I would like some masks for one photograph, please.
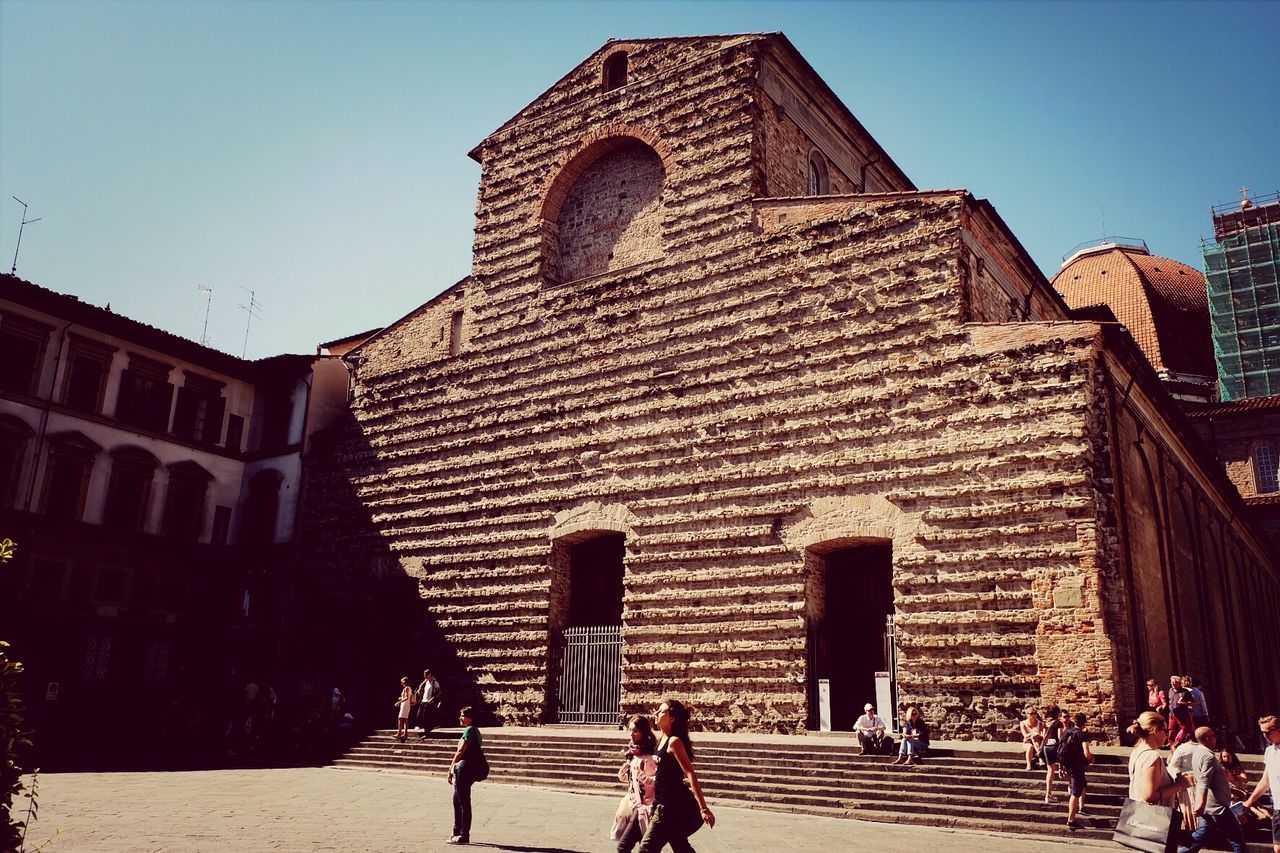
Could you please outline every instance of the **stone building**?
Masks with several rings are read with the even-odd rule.
[[[1275,561],[1219,465],[1186,422],[1145,354],[1109,312],[1070,310],[989,203],[958,189],[918,190],[782,34],[608,41],[470,152],[481,165],[472,274],[345,354],[352,371],[350,421],[309,458],[307,611],[314,621],[298,643],[337,662],[379,696],[428,657],[452,687],[451,701],[476,700],[503,722],[614,721],[673,694],[689,699],[704,727],[795,732],[819,725],[821,680],[829,681],[831,724],[846,729],[888,671],[898,704],[918,704],[944,737],[1007,739],[1024,705],[1061,702],[1111,729],[1140,708],[1143,680],[1189,670],[1215,689],[1218,713],[1237,722],[1280,699],[1261,662],[1279,653],[1275,636],[1244,636],[1280,606]]]

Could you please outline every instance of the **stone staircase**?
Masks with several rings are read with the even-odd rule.
[[[1076,831],[1065,827],[1066,783],[1055,782],[1055,802],[1047,806],[1043,800],[1044,770],[1027,772],[1015,746],[959,745],[936,749],[918,766],[894,766],[886,756],[862,756],[847,738],[738,736],[693,733],[698,774],[711,806],[721,805],[877,821],[1016,833],[1062,840],[1079,839],[1093,842],[1109,839],[1127,790],[1126,755],[1116,749],[1100,755],[1090,769],[1086,813]],[[571,792],[620,796],[624,788],[617,778],[625,737],[621,731],[494,728],[483,730],[485,751],[492,767],[488,783],[511,783]],[[393,729],[375,732],[334,763],[345,768],[445,773],[458,736],[457,730],[436,731],[428,741],[395,742]],[[1256,779],[1261,763],[1249,770]]]

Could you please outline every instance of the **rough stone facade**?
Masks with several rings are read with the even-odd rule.
[[[1129,341],[1096,323],[1075,321],[988,204],[957,190],[918,192],[784,39],[772,35],[610,42],[494,133],[472,153],[482,164],[472,276],[355,350],[350,427],[312,461],[307,519],[315,532],[316,601],[360,581],[371,614],[369,586],[385,578],[390,608],[365,643],[374,652],[406,620],[405,672],[430,648],[457,687],[451,698],[475,698],[508,723],[555,719],[555,635],[566,614],[566,547],[604,535],[623,536],[621,714],[649,710],[667,693],[689,699],[708,728],[799,731],[815,724],[816,624],[867,622],[859,643],[878,637],[884,614],[895,618],[898,703],[919,705],[943,737],[1007,739],[1024,705],[1060,701],[1110,727],[1135,709],[1138,670],[1176,661],[1211,669],[1241,648],[1229,640],[1204,660],[1173,644],[1167,661],[1140,621],[1159,617],[1147,588],[1142,502],[1129,500],[1117,471],[1136,438],[1116,431],[1146,385]],[[1177,488],[1216,520],[1219,543],[1274,589],[1276,571],[1250,529],[1229,518],[1230,499],[1178,430],[1167,427],[1156,386],[1140,429],[1158,438]],[[834,195],[803,199],[808,156],[822,152]],[[868,610],[857,590],[883,565],[889,613]],[[628,53],[626,85],[602,92],[602,61],[622,49]],[[419,584],[421,602],[403,604],[407,579]],[[454,317],[463,318],[453,348],[442,346]]]

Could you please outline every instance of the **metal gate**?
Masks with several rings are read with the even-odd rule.
[[[562,668],[557,693],[559,722],[585,724],[617,724],[621,699],[621,625],[569,627],[563,630]]]

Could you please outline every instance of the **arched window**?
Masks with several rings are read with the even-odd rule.
[[[1253,463],[1255,487],[1258,494],[1280,491],[1280,483],[1277,476],[1280,457],[1278,457],[1276,443],[1271,440],[1263,440],[1256,444],[1253,451]]]
[[[619,88],[627,84],[628,64],[628,55],[624,50],[612,54],[605,60],[603,68],[603,91],[608,92]]]
[[[807,192],[809,196],[827,195],[830,191],[829,176],[827,164],[822,154],[815,150],[810,152],[808,159],[808,169]]]

